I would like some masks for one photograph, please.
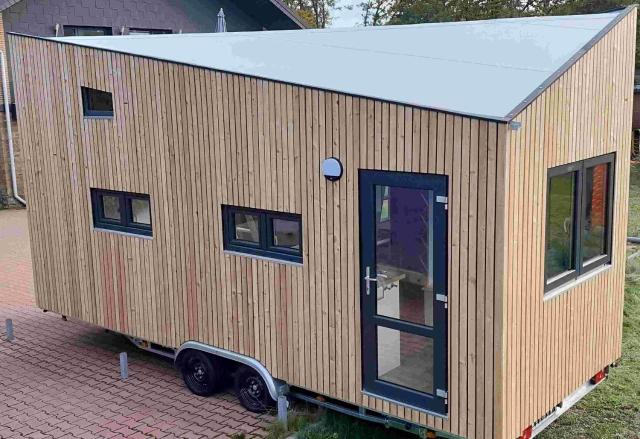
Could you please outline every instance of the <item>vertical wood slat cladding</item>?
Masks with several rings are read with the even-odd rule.
[[[542,416],[601,369],[620,357],[624,279],[631,120],[635,43],[636,14],[634,10],[514,119],[522,123],[522,128],[509,134],[507,144],[507,241],[505,270],[504,361],[503,385],[506,393],[501,408],[503,437],[517,437],[523,428]],[[616,151],[612,267],[551,300],[543,301],[547,169],[552,167],[604,154]]]
[[[494,334],[500,334],[499,297],[494,296],[500,277],[500,222],[506,125],[220,72],[11,35],[17,84],[19,120],[28,150],[29,211],[38,306],[172,347],[192,339],[258,358],[275,376],[296,385],[425,425],[472,437],[493,437],[494,365]],[[447,421],[361,394],[358,168],[437,173],[450,175],[450,319],[450,415]],[[302,214],[304,262],[300,267],[223,253],[220,205],[226,203]],[[143,239],[92,230],[89,187],[150,193],[153,219],[153,239]],[[80,85],[113,92],[116,117],[111,120],[82,118]],[[320,173],[320,162],[329,155],[341,158],[346,173],[338,183],[328,183]]]

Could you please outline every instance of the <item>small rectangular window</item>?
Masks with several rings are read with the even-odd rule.
[[[91,188],[91,192],[94,226],[99,229],[113,230],[128,233],[147,236],[152,236],[151,206],[149,195],[98,189]]]
[[[580,276],[597,267],[611,262],[611,255],[613,180],[614,155],[611,154],[549,169],[547,184],[547,204],[545,266],[545,291],[550,291]]]
[[[222,206],[222,210],[224,230],[224,249],[254,255],[294,262],[302,263],[302,224],[301,215],[229,206]]]
[[[112,27],[90,26],[80,26],[64,25],[63,29],[64,33],[64,36],[107,36],[112,35]]]
[[[113,104],[112,93],[91,88],[85,87],[81,87],[84,117],[113,117],[114,114],[113,109]]]

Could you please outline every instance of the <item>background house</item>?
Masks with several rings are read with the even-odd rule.
[[[279,0],[64,0],[0,0],[0,49],[8,60],[6,49],[6,33],[13,32],[40,36],[119,35],[138,33],[189,33],[212,32],[216,29],[217,15],[220,9],[224,10],[228,32],[247,31],[297,29],[305,27],[302,21]],[[3,114],[0,132],[0,205],[14,202],[12,191],[7,130]],[[17,176],[19,194],[24,197],[24,188],[22,172],[23,167],[20,143],[20,133],[16,130],[12,98],[10,97]],[[4,113],[4,97],[0,87],[0,111]],[[11,94],[11,79],[9,74],[9,89]]]

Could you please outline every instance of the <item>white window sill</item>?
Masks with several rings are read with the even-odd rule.
[[[611,269],[613,264],[605,264],[581,276],[546,293],[544,295],[543,301],[548,301],[570,290],[596,276]]]

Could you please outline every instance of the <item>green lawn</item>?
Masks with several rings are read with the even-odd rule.
[[[547,439],[591,438],[595,439],[618,438],[640,438],[640,255],[629,260],[627,264],[627,281],[625,301],[622,358],[620,367],[612,369],[608,380],[555,422],[540,438]],[[628,235],[640,237],[640,163],[632,164],[630,190]],[[628,246],[628,256],[640,251],[640,246]]]
[[[580,438],[599,439],[640,439],[640,252],[638,257],[632,258],[627,265],[627,280],[624,316],[623,354],[619,367],[611,369],[609,378],[597,389],[588,395],[574,407],[562,416],[539,437],[543,439],[576,439]],[[346,416],[330,412],[324,415],[304,415],[296,417],[289,431],[276,424],[272,427],[269,435],[269,439],[280,439],[297,430],[300,439],[323,439],[360,438],[373,439],[393,437],[401,438],[410,436],[401,434],[395,430],[387,430],[382,427],[362,422]],[[640,162],[632,165],[630,196],[630,207],[628,231],[629,235],[640,237]],[[629,247],[629,256],[640,251],[640,246]]]

